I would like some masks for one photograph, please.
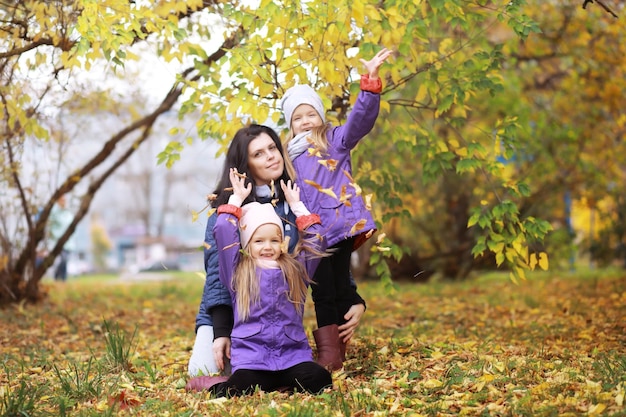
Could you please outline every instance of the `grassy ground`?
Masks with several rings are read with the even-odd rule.
[[[48,282],[49,302],[36,307],[18,306],[0,311],[0,359],[0,416],[96,416],[105,415],[158,416],[245,415],[274,416],[433,416],[460,415],[477,416],[626,415],[626,276],[595,272],[575,275],[536,275],[518,287],[497,276],[486,276],[464,283],[398,284],[396,292],[389,293],[377,283],[361,283],[359,289],[369,305],[355,341],[350,346],[344,370],[334,374],[334,389],[317,396],[298,394],[262,393],[231,399],[212,399],[207,393],[185,393],[186,367],[193,341],[194,318],[204,281],[195,274],[179,274],[168,280],[139,280],[104,277],[74,279],[64,284]],[[313,328],[313,313],[308,305],[305,321],[309,333]]]

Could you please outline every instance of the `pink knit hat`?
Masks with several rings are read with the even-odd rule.
[[[255,231],[261,226],[265,224],[274,224],[278,226],[282,237],[284,238],[283,224],[281,220],[274,210],[274,206],[270,203],[263,204],[256,202],[251,202],[242,206],[242,214],[239,223],[240,238],[241,242],[241,247],[245,249]]]

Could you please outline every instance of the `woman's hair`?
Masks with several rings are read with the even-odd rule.
[[[237,302],[237,311],[240,319],[245,322],[249,316],[251,307],[260,301],[259,277],[257,275],[257,265],[254,259],[243,251],[238,265],[233,274],[232,283],[232,288],[235,293]],[[278,265],[281,270],[289,288],[288,297],[300,315],[302,314],[308,291],[308,285],[313,282],[309,276],[303,263],[297,259],[295,255],[288,253],[285,249],[277,260]],[[318,251],[311,242],[312,239],[322,239],[318,234],[306,239],[302,235],[307,232],[300,232],[301,236],[294,250],[294,254],[304,251],[304,258],[329,256],[326,254]]]
[[[311,140],[311,146],[320,152],[320,154],[326,154],[328,147],[327,131],[331,128],[331,123],[326,123],[321,126],[315,127],[312,129],[309,137]],[[290,158],[285,158],[286,171],[291,178],[295,180],[297,178],[297,174]],[[288,143],[296,136],[291,128],[284,142],[284,148],[287,149]]]
[[[238,130],[231,142],[228,149],[220,178],[214,191],[215,198],[212,201],[212,207],[216,208],[220,205],[227,203],[229,198],[232,194],[232,187],[230,181],[229,174],[230,168],[236,168],[239,173],[243,173],[250,175],[248,163],[248,149],[250,142],[259,137],[262,133],[266,133],[272,139],[282,156],[285,162],[289,159],[284,153],[282,144],[276,132],[269,127],[256,124],[251,124]],[[276,186],[274,187],[275,197],[284,202],[284,194],[280,185],[280,179],[286,182],[291,179],[286,166],[284,166],[283,173],[280,178],[275,180]],[[252,191],[243,204],[256,200],[256,185],[254,179],[248,178],[245,182],[246,187],[248,183],[252,183]]]

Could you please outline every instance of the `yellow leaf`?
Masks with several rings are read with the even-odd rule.
[[[606,405],[601,403],[597,404],[596,404],[589,407],[588,414],[591,415],[598,415],[602,413],[606,408]]]
[[[364,227],[366,223],[366,219],[362,219],[357,222],[357,223],[353,225],[349,233],[351,235],[353,235],[357,233],[355,232],[361,231]]]
[[[364,201],[365,199],[365,205],[366,209],[371,211],[372,207],[372,194],[368,194],[367,196],[366,194]]]
[[[339,197],[339,201],[349,206],[351,206],[351,204],[349,200],[352,196],[351,194],[347,194],[347,187],[344,183],[344,185],[342,185],[341,192]]]
[[[547,253],[543,252],[542,251],[539,255],[539,261],[538,263],[540,268],[544,270],[545,271],[547,271],[549,267],[548,257]]]
[[[312,186],[317,190],[320,192],[324,193],[336,199],[337,199],[337,196],[332,189],[333,188],[322,188],[321,185],[320,185],[315,182],[314,181],[305,179],[304,182]]]
[[[444,355],[441,351],[433,351],[431,354],[431,358],[434,359],[439,359],[445,356]]]
[[[430,389],[435,388],[441,387],[443,384],[442,382],[436,379],[432,378],[423,382],[423,386]]]
[[[468,155],[468,151],[466,147],[463,147],[455,149],[455,153],[460,156],[462,157],[466,157]]]
[[[418,89],[418,92],[415,98],[415,101],[419,103],[425,101],[428,95],[428,91],[427,86],[425,83],[421,83]]]
[[[338,161],[333,159],[330,159],[326,160],[318,160],[318,163],[327,168],[330,172],[334,172],[336,170],[337,164]]]
[[[445,55],[450,49],[453,43],[453,39],[451,38],[446,38],[442,40],[439,46],[439,52],[443,55]]]

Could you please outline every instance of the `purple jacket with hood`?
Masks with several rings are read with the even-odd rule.
[[[351,159],[350,152],[373,127],[378,116],[380,104],[380,83],[378,79],[378,92],[362,91],[375,81],[364,76],[361,80],[361,89],[356,102],[344,125],[330,127],[327,133],[328,145],[327,153],[318,156],[305,152],[291,159],[297,174],[297,182],[301,190],[301,198],[306,207],[320,215],[329,248],[349,237],[357,236],[353,250],[361,245],[376,229],[375,222],[362,197],[353,186]],[[336,197],[325,191],[320,191],[318,187],[324,190],[332,189]],[[328,168],[328,161],[332,161],[333,171]],[[304,180],[311,180],[314,184],[308,183]]]
[[[304,305],[297,307],[288,299],[289,288],[281,270],[277,268],[257,268],[257,273],[260,280],[260,302],[251,306],[249,318],[244,322],[239,318],[235,296],[231,283],[233,272],[238,264],[241,254],[240,239],[238,229],[238,221],[241,211],[239,207],[231,205],[220,206],[214,232],[218,248],[219,258],[220,280],[230,292],[234,314],[234,325],[231,337],[231,364],[233,372],[240,369],[277,371],[287,369],[295,365],[313,360],[312,351],[307,338],[302,321]],[[307,237],[311,234],[317,234],[319,238],[311,237],[310,242],[321,252],[326,251],[326,242],[319,233],[321,229],[318,216],[314,214],[298,217],[295,222],[300,230],[306,229]],[[312,277],[321,258],[317,257],[306,257],[301,253],[296,255],[300,262],[304,262],[308,275]]]

